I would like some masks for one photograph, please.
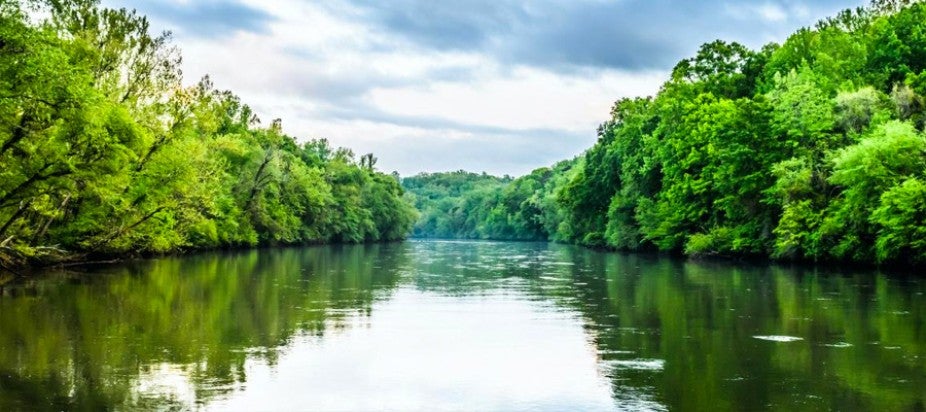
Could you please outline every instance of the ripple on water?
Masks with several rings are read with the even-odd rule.
[[[622,350],[603,350],[599,352],[599,357],[603,360],[621,360],[621,358],[625,358],[636,354],[636,351]]]
[[[752,336],[756,339],[776,342],[791,342],[802,341],[803,338],[791,336],[775,335],[770,335],[766,336]]]
[[[617,369],[624,369],[648,371],[659,371],[663,370],[665,364],[665,360],[659,359],[635,359],[631,360],[615,360],[608,362],[611,366]]]

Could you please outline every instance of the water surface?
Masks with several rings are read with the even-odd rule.
[[[208,254],[155,260],[74,272],[53,272],[0,289],[0,410],[38,409],[375,410],[924,410],[926,398],[926,283],[910,274],[687,262],[659,257],[596,252],[562,245],[479,242],[409,242],[403,244],[319,247]]]

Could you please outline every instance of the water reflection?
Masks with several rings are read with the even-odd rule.
[[[28,283],[6,288],[0,303],[0,410],[15,410],[44,404],[50,409],[102,409],[116,404],[137,407],[182,403],[194,399],[201,403],[230,393],[246,381],[245,361],[257,358],[275,365],[280,351],[297,335],[320,335],[341,329],[352,313],[367,314],[375,300],[387,298],[397,283],[405,255],[383,245],[352,248],[312,248],[209,255],[151,261],[86,274],[56,273]],[[164,382],[186,380],[181,386],[186,396],[157,390]]]
[[[53,273],[27,283],[4,287],[0,301],[0,411],[39,407],[54,409],[154,408],[261,409],[487,409],[816,410],[821,409],[922,410],[926,401],[926,284],[922,280],[871,273],[844,273],[671,260],[650,256],[600,253],[566,246],[527,243],[415,242],[403,244],[271,250],[165,259],[94,270],[91,274]]]

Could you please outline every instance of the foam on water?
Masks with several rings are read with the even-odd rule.
[[[621,369],[644,370],[655,371],[659,371],[663,369],[666,361],[659,359],[635,359],[633,360],[619,360],[611,361],[610,364],[615,367]]]
[[[791,336],[771,335],[767,336],[752,336],[756,339],[776,342],[791,342],[802,341],[803,338]]]

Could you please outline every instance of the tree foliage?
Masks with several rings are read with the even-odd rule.
[[[634,250],[653,249],[691,254],[752,255],[802,259],[874,262],[895,261],[923,261],[923,182],[926,166],[923,126],[924,21],[926,5],[920,2],[878,2],[866,8],[846,11],[794,34],[783,45],[771,44],[758,51],[719,41],[704,45],[695,57],[681,61],[656,97],[618,102],[610,120],[603,124],[598,143],[585,154],[583,166],[558,197],[572,229],[568,240],[582,244]]]
[[[422,215],[414,229],[413,236],[421,238],[446,238],[509,240],[553,240],[564,238],[565,217],[557,202],[557,190],[566,183],[575,161],[563,161],[551,168],[540,168],[521,178],[499,177],[462,171],[446,173],[428,173],[402,179],[402,185]]]
[[[0,6],[0,264],[20,262],[65,251],[91,253],[166,252],[184,249],[342,241],[357,242],[403,239],[416,217],[395,177],[377,172],[372,154],[355,161],[350,151],[331,149],[323,139],[302,144],[284,133],[279,120],[264,128],[251,110],[230,92],[217,90],[208,77],[191,87],[182,86],[179,51],[170,44],[170,34],[151,34],[147,19],[130,10],[104,8],[89,0],[4,2]],[[35,15],[49,16],[40,22],[32,22]]]
[[[924,68],[926,4],[916,1],[876,1],[868,7],[847,10],[793,34],[784,44],[770,44],[757,51],[719,40],[705,44],[694,57],[680,61],[656,97],[621,99],[612,108],[611,117],[598,128],[598,142],[568,168],[554,168],[554,184],[543,183],[537,172],[524,178],[499,180],[462,173],[417,177],[403,181],[424,213],[415,233],[420,236],[507,239],[551,239],[598,247],[631,250],[656,250],[694,255],[765,256],[781,259],[836,260],[867,262],[926,262],[923,183],[926,179],[926,150],[923,130],[926,125],[926,72]]]

